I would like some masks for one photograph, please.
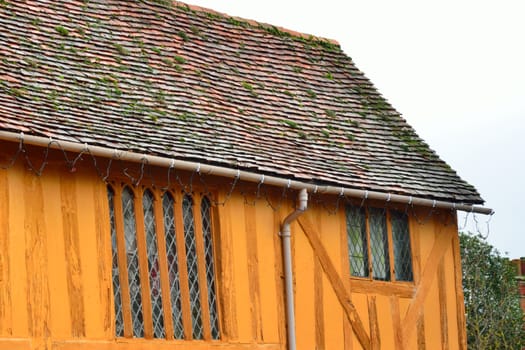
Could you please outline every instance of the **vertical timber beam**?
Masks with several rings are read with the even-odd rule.
[[[423,272],[414,297],[410,304],[403,322],[403,332],[404,348],[406,348],[408,341],[416,327],[416,323],[422,312],[423,306],[431,286],[432,282],[436,276],[438,266],[446,251],[450,246],[452,236],[447,232],[438,233]]]

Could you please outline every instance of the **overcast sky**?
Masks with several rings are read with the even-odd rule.
[[[521,0],[475,1],[465,0],[447,1],[366,1],[332,0],[316,1],[282,0],[249,1],[243,0],[185,0],[190,4],[206,7],[232,15],[280,26],[297,31],[337,40],[345,51],[383,94],[440,156],[454,168],[462,178],[474,185],[486,201],[485,205],[497,211],[489,223],[489,242],[512,258],[525,256],[525,187],[523,183],[525,166],[525,38],[525,2]],[[487,233],[487,216],[477,215],[475,220],[469,215],[467,229],[474,230],[476,219],[483,233]]]

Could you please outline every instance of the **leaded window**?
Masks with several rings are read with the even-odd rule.
[[[192,323],[193,339],[202,339],[203,335],[201,312],[200,293],[200,289],[198,277],[198,265],[196,249],[196,245],[194,227],[193,200],[191,196],[185,195],[183,198],[183,209],[184,231],[186,254],[186,258],[188,279],[190,299]]]
[[[350,268],[352,275],[362,277],[368,277],[369,270],[368,265],[368,244],[365,215],[364,214],[364,208],[352,207],[348,207],[346,212],[347,224],[347,229],[348,247],[350,262]]]
[[[350,269],[351,275],[357,277],[366,277],[378,280],[413,281],[411,250],[410,245],[410,237],[408,227],[408,218],[406,214],[395,210],[352,206],[346,206],[347,239]]]
[[[410,247],[410,238],[408,232],[408,221],[407,214],[396,211],[390,211],[391,222],[393,243],[395,279],[401,281],[413,281],[412,263]]]
[[[109,217],[112,248],[112,273],[115,319],[115,336],[120,337],[175,339],[193,339],[214,340],[219,339],[219,320],[216,289],[214,257],[212,214],[211,202],[207,196],[172,193],[168,191],[162,192],[151,189],[133,189],[129,186],[108,186]]]

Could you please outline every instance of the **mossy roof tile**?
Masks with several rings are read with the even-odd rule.
[[[479,193],[440,159],[378,92],[336,43],[251,21],[235,18],[176,2],[144,0],[99,0],[81,1],[4,0],[0,6],[0,128],[111,147],[252,170],[299,180],[469,203],[482,203]]]

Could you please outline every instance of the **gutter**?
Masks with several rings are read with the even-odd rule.
[[[332,186],[320,186],[305,182],[272,176],[268,176],[247,171],[243,171],[226,167],[203,164],[196,162],[175,159],[125,151],[75,142],[58,140],[49,138],[5,131],[0,131],[0,140],[15,142],[22,142],[26,144],[72,152],[89,154],[95,156],[138,163],[146,163],[150,165],[183,170],[231,178],[236,178],[243,181],[253,182],[299,190],[304,189],[312,193],[344,195],[349,197],[369,199],[404,204],[462,211],[490,215],[494,214],[493,210],[485,207],[416,197],[382,192]]]
[[[297,200],[298,204],[296,209],[286,217],[281,225],[280,235],[282,240],[282,250],[284,266],[284,275],[285,283],[287,328],[288,350],[296,350],[295,319],[294,296],[292,262],[291,241],[291,231],[290,224],[306,211],[308,198],[307,190],[303,188],[299,192]]]

